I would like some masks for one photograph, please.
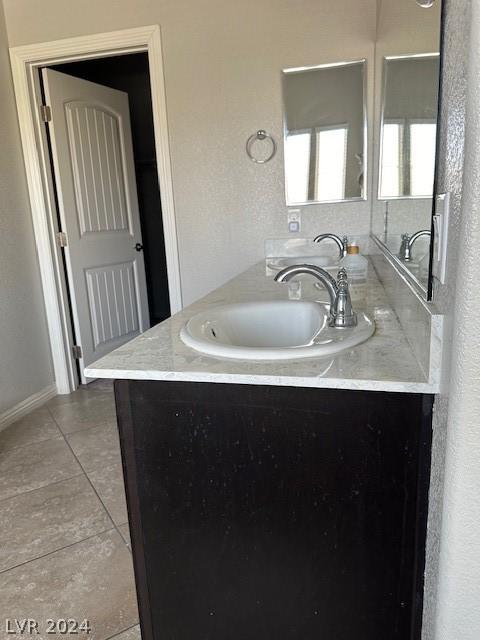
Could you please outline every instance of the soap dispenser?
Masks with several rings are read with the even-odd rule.
[[[367,293],[367,283],[368,261],[364,256],[360,255],[358,243],[354,242],[347,245],[347,255],[341,260],[340,265],[347,271],[351,299],[353,303],[357,304],[365,302]]]

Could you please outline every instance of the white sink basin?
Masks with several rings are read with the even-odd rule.
[[[213,356],[245,360],[286,360],[299,358],[328,356],[353,347],[368,339],[373,334],[375,326],[365,313],[358,312],[358,325],[352,328],[336,329],[328,326],[328,306],[319,303],[304,301],[268,301],[263,302],[239,303],[215,307],[200,313],[191,318],[181,330],[180,337],[185,344],[200,352]]]
[[[327,269],[337,269],[339,264],[339,260],[331,256],[304,256],[300,257],[291,257],[268,259],[268,265],[271,269],[280,271],[282,269],[289,266],[293,266],[299,264],[310,264]]]

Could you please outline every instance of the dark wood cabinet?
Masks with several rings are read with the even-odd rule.
[[[411,394],[264,386],[146,381],[116,381],[115,387],[143,640],[415,640],[420,639],[427,504],[430,463],[432,396]]]

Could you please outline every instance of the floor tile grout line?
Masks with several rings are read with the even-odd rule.
[[[87,472],[68,441],[66,435],[63,433],[63,437],[67,446],[85,475],[90,486],[100,502],[112,524],[116,528],[117,526],[112,517],[108,509],[90,478]],[[59,426],[53,414],[52,417],[56,424]],[[118,532],[122,538],[123,539],[120,532]]]
[[[101,427],[116,426],[116,418],[114,417],[109,420],[104,420],[94,425],[87,428],[83,428],[77,429],[68,433],[65,433],[56,419],[50,411],[50,414],[61,434],[64,437],[70,436],[79,433],[84,433],[97,428]]]
[[[93,471],[88,472],[83,465],[71,446],[68,440],[68,436],[80,432],[85,432],[95,428],[112,425],[112,421],[103,421],[87,429],[80,429],[67,434],[63,432],[48,403],[43,406],[59,432],[55,437],[15,447],[6,451],[10,451],[52,440],[59,440],[63,439],[66,445],[74,457],[80,468],[80,472],[67,478],[63,478],[47,484],[0,499],[0,505],[5,501],[11,500],[19,497],[72,479],[83,475],[86,479],[92,490],[99,501],[112,525],[117,531],[128,548],[128,544],[120,531],[119,527],[128,524],[128,519],[125,523],[118,524],[114,521],[106,505],[99,494],[89,476]],[[113,467],[115,463],[106,466]]]
[[[137,622],[137,623],[129,627],[124,629],[113,635],[105,639],[106,640],[113,640],[122,634],[132,630],[139,626],[139,622]]]
[[[64,433],[49,406],[45,403],[45,408],[48,414],[51,418],[58,431],[56,436],[14,447],[6,450],[6,453],[10,451],[19,449],[44,442],[63,439],[67,447],[73,456],[79,467],[79,472],[66,478],[59,479],[36,488],[25,491],[0,499],[0,505],[4,502],[62,483],[82,476],[85,477],[94,494],[98,499],[108,519],[106,528],[91,535],[60,547],[46,553],[31,558],[22,562],[0,570],[0,575],[49,556],[89,540],[97,536],[109,533],[115,531],[120,538],[121,542],[127,547],[127,551],[131,554],[131,549],[127,541],[120,530],[121,526],[128,525],[128,520],[124,523],[118,524],[114,521],[104,502],[98,493],[83,465],[71,446],[67,437],[80,431],[84,432],[96,428],[115,424],[115,420],[102,421],[98,424],[86,429],[80,429],[68,434]],[[113,638],[138,626],[138,622],[118,632],[109,638]],[[108,465],[113,467],[114,463]]]
[[[47,483],[38,487],[14,494],[0,499],[0,507],[3,502],[29,494],[52,486],[78,477],[82,475],[86,476],[87,475],[82,467],[79,472],[71,476],[66,477],[52,482]]]
[[[99,408],[105,411],[111,407],[112,399],[106,395],[101,398],[89,399],[89,403],[83,402],[67,402],[55,405],[47,405],[49,411],[62,414],[66,412],[64,417],[69,418],[72,413],[83,413],[87,414],[94,411]]]
[[[87,472],[73,450],[67,438],[67,434],[61,432],[66,443],[72,452],[86,477],[92,489],[102,505],[114,526],[130,553],[132,553],[131,546],[128,544],[119,528],[125,524],[129,525],[128,518],[125,523],[117,524],[113,519],[106,505],[99,494],[89,476],[89,472]],[[60,425],[51,411],[49,407],[47,408],[56,425],[60,430]],[[111,465],[107,465],[107,467],[113,467],[115,463]],[[83,429],[82,432],[88,431],[90,429]],[[96,426],[102,426],[101,424]]]
[[[57,436],[43,440],[22,445],[1,452],[2,454],[21,449],[41,443],[63,439],[72,454],[80,467],[80,472],[62,479],[51,482],[36,488],[21,492],[15,494],[4,498],[0,498],[0,504],[7,500],[9,500],[44,488],[79,476],[83,473],[97,496],[111,521],[115,527],[115,525],[106,507],[91,482],[86,471],[71,447],[66,436],[71,434],[64,434],[58,422],[53,415],[47,402],[44,406],[59,432]],[[105,423],[101,423],[97,426],[104,426]],[[83,431],[87,431],[90,429],[85,429]]]
[[[30,446],[57,439],[77,433],[81,431],[84,432],[94,428],[112,425],[115,420],[115,416],[110,420],[101,421],[97,424],[86,429],[78,429],[67,434],[63,432],[62,428],[54,416],[47,400],[47,402],[29,413],[19,420],[20,421],[24,419],[39,409],[45,408],[50,417],[53,421],[59,433],[55,436],[23,444],[0,451],[0,454]],[[11,427],[15,425],[15,422],[8,426]],[[66,401],[65,405],[72,404],[67,402]]]
[[[53,437],[46,438],[41,440],[38,440],[20,445],[5,449],[0,449],[0,455],[16,450],[25,448],[30,446],[42,444],[43,443],[60,439],[63,433],[59,430],[59,434]],[[54,423],[58,430],[59,429],[58,424]],[[9,425],[12,426],[14,425]]]
[[[72,431],[68,433],[63,432],[59,426],[59,428],[63,436],[66,437],[80,433],[84,433],[102,427],[111,427],[116,426],[115,419],[111,419],[113,420],[100,422],[94,425],[87,428],[83,428]]]
[[[64,434],[58,422],[47,403],[41,407],[45,407],[59,433],[55,437],[14,447],[1,452],[3,454],[46,442],[59,440],[63,439],[73,456],[80,466],[81,472],[75,474],[47,484],[3,498],[0,498],[0,504],[7,500],[30,493],[61,482],[77,477],[83,473],[106,511],[111,521],[113,521],[106,507],[91,482],[86,471],[71,447],[67,439],[67,436],[72,434]],[[108,425],[108,422],[102,422],[97,425],[88,429],[79,430],[71,433],[84,432],[90,430],[90,429]]]
[[[115,525],[111,528],[105,529],[80,540],[71,543],[64,546],[41,555],[30,559],[5,569],[0,570],[0,575],[17,568],[47,557],[52,555],[58,552],[72,547],[76,545],[87,541],[92,539],[96,537],[116,530]]]
[[[127,524],[129,528],[129,523],[127,519],[127,522],[117,525],[116,526],[118,532],[122,538],[130,553],[132,553],[131,544],[132,543],[129,544],[125,539],[121,531],[120,532],[120,527],[126,526]],[[129,531],[130,533],[130,528]]]

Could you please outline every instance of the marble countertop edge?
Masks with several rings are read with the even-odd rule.
[[[323,388],[412,393],[435,394],[439,392],[439,385],[435,383],[412,381],[398,381],[363,379],[334,378],[291,376],[276,376],[217,373],[210,373],[202,371],[181,372],[153,370],[112,370],[92,367],[85,369],[85,377],[127,380],[148,380],[165,381],[211,383],[296,387],[315,388]]]

